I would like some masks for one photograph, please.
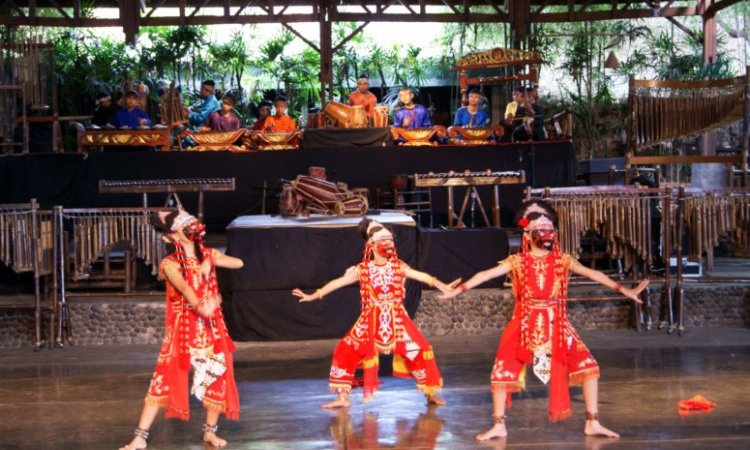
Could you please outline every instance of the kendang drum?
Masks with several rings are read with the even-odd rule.
[[[387,106],[376,106],[373,108],[372,123],[373,127],[378,128],[384,128],[388,126],[389,116],[389,111]]]
[[[333,126],[340,128],[365,128],[368,124],[368,119],[363,107],[358,105],[351,107],[335,101],[330,101],[326,106],[324,110],[327,119],[329,119]]]
[[[348,198],[340,202],[343,208],[341,213],[337,213],[340,215],[347,216],[362,216],[366,215],[369,207],[368,200],[363,195],[359,194],[354,194],[354,196]]]
[[[309,113],[307,120],[307,128],[326,128],[326,115],[321,112],[316,113]]]
[[[368,208],[367,198],[342,188],[331,182],[303,175],[299,175],[294,181],[285,184],[282,190],[280,211],[283,216],[306,215],[310,213],[356,216],[364,215]]]

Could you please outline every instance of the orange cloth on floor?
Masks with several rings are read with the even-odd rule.
[[[715,407],[716,403],[710,401],[701,395],[696,395],[686,400],[679,401],[678,405],[680,410],[708,410]]]

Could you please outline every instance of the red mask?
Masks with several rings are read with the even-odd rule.
[[[533,230],[531,233],[532,242],[538,247],[543,249],[550,250],[553,248],[554,242],[557,238],[557,233],[552,229],[541,229],[537,230]]]
[[[381,256],[387,258],[392,258],[395,254],[395,247],[393,241],[389,240],[383,240],[385,241],[380,241],[375,244],[375,251]]]
[[[202,239],[205,235],[205,225],[198,222],[194,222],[187,226],[183,229],[183,233],[186,237],[192,241],[196,242]]]

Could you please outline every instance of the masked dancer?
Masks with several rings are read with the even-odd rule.
[[[216,276],[216,267],[235,269],[243,267],[243,261],[204,246],[205,227],[193,216],[184,211],[161,212],[152,216],[152,224],[176,250],[163,259],[160,266],[161,275],[166,281],[166,332],[133,440],[119,450],[134,450],[146,448],[150,428],[160,408],[165,406],[167,418],[189,419],[188,371],[193,370],[193,382],[190,393],[203,403],[206,412],[202,441],[215,447],[223,447],[228,443],[217,436],[217,424],[220,413],[233,420],[239,419],[239,397],[234,378],[232,353],[235,346],[228,335],[220,305],[221,301]]]
[[[602,435],[617,438],[618,434],[602,426],[599,421],[598,400],[599,366],[568,320],[566,308],[570,272],[589,278],[638,303],[640,292],[648,286],[648,280],[643,280],[635,289],[629,289],[612,280],[603,273],[583,266],[573,256],[561,252],[555,227],[557,219],[554,209],[543,201],[535,200],[521,206],[522,215],[519,224],[523,230],[521,252],[507,258],[497,266],[479,273],[441,298],[450,298],[497,277],[510,273],[516,302],[513,315],[502,335],[491,375],[491,389],[493,397],[493,426],[488,431],[477,436],[478,441],[507,436],[505,410],[512,404],[509,393],[521,391],[525,386],[525,367],[532,364],[534,374],[544,383],[550,385],[549,416],[551,421],[563,420],[571,415],[569,392],[569,384],[582,384],[586,411],[584,434],[589,435]]]
[[[379,353],[393,354],[393,375],[405,378],[413,377],[416,381],[418,390],[426,395],[428,404],[445,405],[445,401],[436,395],[442,386],[442,380],[430,345],[408,316],[403,304],[406,278],[422,282],[443,292],[449,292],[451,288],[428,274],[414,270],[397,257],[392,233],[380,223],[364,218],[358,227],[366,241],[363,262],[347,269],[343,276],[333,280],[311,294],[307,294],[298,289],[292,291],[303,302],[323,300],[325,296],[342,287],[359,282],[361,297],[361,314],[353,326],[335,348],[329,378],[330,390],[339,394],[334,401],[323,404],[322,408],[349,407],[349,396],[355,371],[360,366],[364,372],[364,400],[369,401],[378,388]]]

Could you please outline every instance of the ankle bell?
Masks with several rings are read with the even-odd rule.
[[[135,428],[134,432],[134,436],[142,438],[144,440],[148,440],[149,436],[149,432],[150,431],[139,428]]]

